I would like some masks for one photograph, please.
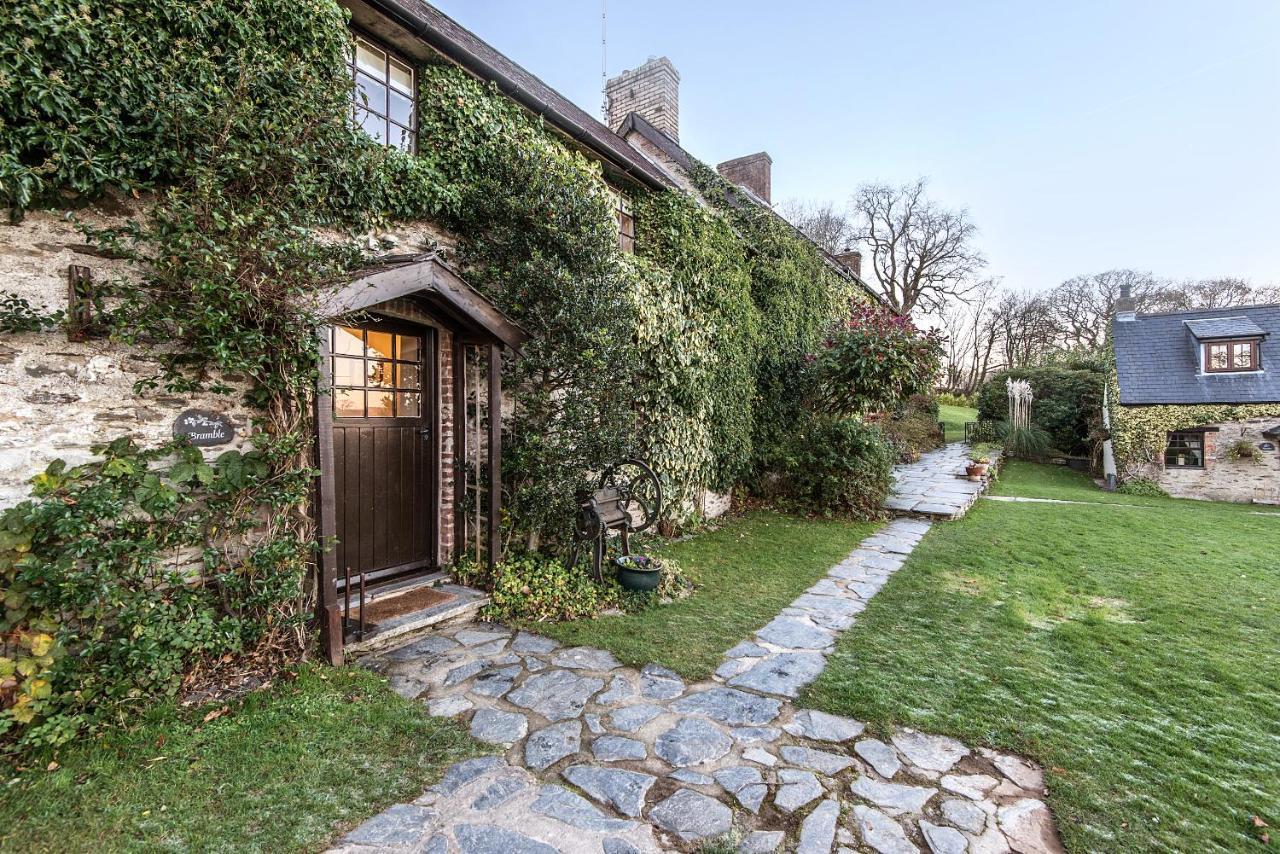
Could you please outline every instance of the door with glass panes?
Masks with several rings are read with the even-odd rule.
[[[438,514],[433,487],[439,462],[433,434],[436,396],[436,341],[432,328],[386,321],[357,326],[336,326],[331,329],[332,390],[338,575],[368,573],[367,580],[390,578],[435,568]]]

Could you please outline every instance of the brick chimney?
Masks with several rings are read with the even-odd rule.
[[[862,254],[860,251],[846,248],[840,253],[834,256],[837,261],[851,271],[859,278],[861,278]]]
[[[637,69],[624,71],[606,82],[607,122],[611,129],[617,130],[629,114],[635,112],[674,141],[679,142],[679,73],[667,57],[651,57]]]
[[[717,164],[716,171],[732,184],[744,186],[767,203],[771,205],[771,169],[772,159],[765,151],[737,158]]]
[[[1115,320],[1121,322],[1128,322],[1136,320],[1136,302],[1131,295],[1131,289],[1129,285],[1121,285],[1119,296],[1115,304]]]

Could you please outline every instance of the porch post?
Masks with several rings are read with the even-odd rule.
[[[489,476],[488,515],[489,520],[488,541],[488,566],[491,572],[500,558],[501,542],[501,442],[502,396],[501,382],[502,350],[501,345],[489,345],[488,386],[489,432]]]
[[[327,326],[320,331],[318,348],[320,363],[319,379],[313,399],[313,420],[316,427],[316,456],[320,475],[316,485],[317,533],[320,549],[317,560],[318,576],[317,616],[322,654],[329,663],[336,666],[343,664],[343,646],[342,617],[338,606],[336,586],[336,554],[333,546],[336,535],[335,488],[332,410],[332,368],[330,333]]]

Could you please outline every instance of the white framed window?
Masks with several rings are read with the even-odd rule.
[[[407,152],[415,151],[416,144],[416,76],[413,64],[384,46],[356,32],[348,63],[353,77],[353,120],[374,140]]]

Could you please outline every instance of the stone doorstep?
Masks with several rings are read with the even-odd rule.
[[[348,642],[344,647],[344,654],[358,657],[378,651],[407,640],[409,636],[436,626],[470,621],[490,599],[488,595],[474,589],[452,584],[435,585],[443,592],[453,593],[456,598],[429,608],[383,622],[375,633],[367,634],[363,640]]]

